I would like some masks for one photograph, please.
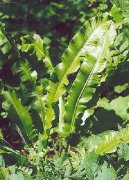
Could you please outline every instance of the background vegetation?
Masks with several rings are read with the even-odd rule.
[[[1,88],[0,121],[0,180],[20,179],[27,180],[36,179],[53,180],[88,179],[90,180],[129,179],[129,106],[129,80],[128,76],[129,72],[129,30],[129,0],[64,0],[66,1],[55,0],[17,1],[19,2],[3,0],[0,4],[0,77]],[[92,40],[90,32],[94,31],[100,26],[99,33]],[[70,48],[76,55],[78,49],[79,55],[75,64],[71,66],[70,62],[74,62],[74,54],[71,53]],[[93,50],[88,47],[100,48],[101,56],[95,55]],[[81,98],[77,98],[82,89],[86,89],[86,93]],[[79,41],[83,45],[87,42],[86,46],[81,53]],[[66,51],[65,50],[75,34],[76,35]],[[67,65],[73,68],[67,73]],[[63,79],[62,73],[66,71],[66,78]],[[92,70],[93,66],[97,63],[96,69]],[[88,19],[90,23],[83,25]],[[83,31],[77,31],[83,26]],[[87,76],[88,83],[84,85]],[[57,95],[55,89],[58,88]],[[60,58],[64,51],[64,55]],[[89,65],[84,63],[86,61]]]

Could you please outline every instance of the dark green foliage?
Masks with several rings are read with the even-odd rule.
[[[1,103],[0,108],[0,180],[20,180],[74,180],[78,179],[99,180],[104,180],[129,179],[129,144],[129,81],[129,34],[128,30],[129,20],[129,16],[128,12],[129,4],[128,0],[121,1],[114,0],[110,1],[104,0],[79,0],[75,1],[71,0],[61,1],[56,0],[52,1],[47,0],[33,1],[35,2],[25,1],[14,2],[3,0],[0,4],[0,16],[1,20],[0,31],[0,99]]]

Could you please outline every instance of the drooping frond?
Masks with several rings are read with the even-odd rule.
[[[22,44],[21,46],[21,50],[24,52],[30,52],[30,54],[31,54],[35,53],[37,57],[38,60],[43,60],[44,63],[47,69],[47,71],[50,75],[53,71],[53,67],[49,56],[45,51],[43,44],[43,39],[41,39],[41,38],[38,34],[34,34],[32,38],[30,35],[28,35],[21,37]]]

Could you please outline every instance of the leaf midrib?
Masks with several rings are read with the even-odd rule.
[[[96,62],[94,66],[87,79],[81,92],[79,95],[75,105],[75,108],[73,113],[72,120],[70,128],[70,134],[72,132],[72,128],[75,122],[76,111],[78,106],[78,104],[83,93],[85,89],[85,88],[87,85],[89,81],[93,74],[96,67],[96,66],[101,59],[101,56],[105,47],[106,40],[108,36],[107,36],[109,32],[109,29],[106,34],[105,38],[101,52],[101,53],[98,58],[98,60],[96,60]]]
[[[94,30],[95,32],[98,27],[99,26],[104,23],[103,22],[102,20],[102,22],[97,24],[97,28],[94,29],[89,37],[84,44],[80,49],[79,51],[73,60],[71,64],[65,72],[61,80],[60,82],[59,80],[59,86],[58,84],[55,94],[54,92],[53,102],[56,102],[57,101],[56,98],[57,95],[59,90],[60,90],[60,86],[61,87],[63,83],[65,78],[66,78],[67,73],[75,61],[79,56],[80,53],[83,48],[87,43],[88,39],[90,39],[90,38],[94,32]]]

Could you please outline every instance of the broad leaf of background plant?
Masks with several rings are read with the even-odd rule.
[[[105,180],[103,179],[108,180],[116,180],[117,179],[117,175],[113,167],[111,166],[112,167],[108,167],[108,164],[105,162],[98,172],[98,176],[93,180]]]
[[[105,98],[101,99],[98,103],[98,107],[102,107],[108,110],[114,110],[116,114],[122,118],[122,120],[128,120],[129,118],[128,107],[129,109],[129,102],[128,104],[129,100],[129,96],[124,97],[120,96],[118,98],[114,99],[110,102],[109,101],[109,100]]]
[[[128,144],[124,143],[120,143],[118,147],[118,148],[117,152],[120,159],[125,159],[123,160],[128,161],[129,159],[129,148]]]
[[[89,153],[86,154],[86,151],[84,155],[81,154],[81,151],[80,153],[80,157],[78,154],[79,161],[79,163],[77,167],[75,168],[77,168],[77,172],[71,175],[72,178],[79,179],[84,179],[82,178],[86,177],[90,180],[94,180],[95,174],[96,174],[99,167],[98,162],[98,155],[96,155],[95,153],[89,154],[91,153],[87,154]],[[74,158],[75,155],[75,159],[77,155],[77,154],[73,155],[73,158]],[[72,158],[72,162],[73,160]],[[76,162],[76,159],[75,160]]]

